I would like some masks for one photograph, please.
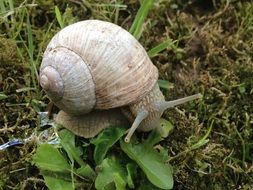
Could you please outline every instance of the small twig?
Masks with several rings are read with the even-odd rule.
[[[6,125],[4,128],[0,129],[0,133],[13,132],[16,128],[18,126],[7,127]]]
[[[52,101],[50,99],[50,102],[49,102],[47,107],[46,110],[48,117],[50,118],[52,114],[52,109],[54,105]]]

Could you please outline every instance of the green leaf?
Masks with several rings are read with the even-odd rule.
[[[168,81],[164,80],[158,80],[158,83],[159,87],[163,88],[168,90],[174,88],[174,85]]]
[[[71,168],[67,161],[65,159],[56,148],[49,144],[41,144],[38,148],[34,156],[33,157],[33,161],[37,167],[38,166],[40,169],[45,170],[59,172],[65,172],[70,171]]]
[[[92,168],[87,164],[85,165],[87,166],[82,166],[76,170],[76,173],[84,177],[86,177],[93,180],[94,179],[95,179],[96,174]]]
[[[159,53],[169,47],[172,48],[176,48],[171,38],[168,38],[168,39],[156,46],[147,52],[150,58],[157,56]]]
[[[115,184],[117,190],[125,190],[126,185],[126,181],[124,181],[124,180],[120,174],[118,173],[113,173],[114,180]]]
[[[120,190],[124,190],[126,185],[126,181],[125,180],[127,177],[125,172],[121,166],[118,161],[112,158],[107,158],[103,160],[101,166],[101,171],[98,172],[98,175],[95,182],[95,188],[98,190],[103,190],[108,188],[109,185],[110,187],[111,190],[112,188],[112,184],[113,184]]]
[[[135,145],[130,143],[125,143],[125,142],[121,140],[120,143],[122,150],[133,160],[137,163],[146,175],[150,182],[156,186],[163,189],[171,189],[173,186],[173,182],[172,171],[171,166],[165,163],[164,164],[163,156],[161,155],[156,151],[152,148],[152,144],[157,140],[157,136],[156,138],[154,133],[154,139],[149,139],[149,140],[142,144]]]
[[[124,128],[116,127],[110,127],[105,130],[96,138],[92,140],[91,139],[91,143],[95,145],[94,155],[94,159],[96,163],[96,164],[100,164],[105,157],[106,154],[110,147],[111,147],[124,135],[125,131],[125,129]]]
[[[55,10],[56,18],[61,28],[64,28],[64,22],[60,11],[58,7],[59,6],[55,6]]]
[[[51,174],[47,172],[43,171],[42,170],[42,174],[45,181],[47,187],[51,190],[72,190],[76,189],[74,188],[72,182],[70,181],[68,181],[66,180],[62,178],[64,177],[59,174],[55,174],[57,173]],[[70,176],[69,177],[70,179]]]
[[[133,163],[129,163],[126,165],[127,171],[127,183],[130,188],[134,189],[135,185],[134,187],[133,177],[134,179],[136,172],[137,174],[137,165]]]
[[[140,188],[139,186],[137,190],[159,190],[161,189],[153,185],[149,182],[148,181],[144,181],[143,184],[140,185]]]
[[[142,31],[142,29],[144,21],[146,18],[150,9],[152,8],[154,1],[155,0],[144,0],[141,5],[141,6],[138,11],[133,23],[129,31],[136,39],[139,39],[141,35]]]
[[[154,145],[161,141],[162,139],[162,138],[159,132],[155,130],[153,130],[149,135],[147,139],[143,144],[144,145],[152,150]]]
[[[69,158],[73,161],[73,159],[81,166],[86,166],[86,164],[82,159],[81,157],[82,153],[81,149],[75,146],[75,135],[70,131],[66,129],[64,129],[60,131],[59,134],[61,140],[61,144],[64,149],[67,153]]]
[[[165,119],[161,118],[160,119],[160,127],[158,128],[157,129],[161,136],[164,138],[168,137],[168,136],[174,128],[174,127],[171,122]]]
[[[0,93],[0,100],[3,100],[8,98],[8,96],[3,93]]]

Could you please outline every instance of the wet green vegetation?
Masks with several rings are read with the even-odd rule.
[[[90,19],[99,19],[115,23],[130,31],[136,31],[136,36],[152,58],[153,63],[159,68],[159,79],[170,82],[167,89],[162,89],[167,101],[199,92],[203,94],[203,100],[186,104],[166,111],[163,117],[170,121],[174,127],[169,136],[156,144],[155,149],[159,150],[173,168],[174,189],[253,189],[253,183],[253,61],[253,4],[249,1],[242,1],[158,0],[151,6],[143,25],[133,27],[134,20],[140,7],[140,1],[107,0],[69,1],[48,0],[44,1],[22,1],[2,0],[0,4],[0,145],[14,139],[27,139],[24,144],[0,150],[0,189],[47,189],[42,175],[46,174],[34,165],[34,155],[40,144],[52,140],[58,132],[48,125],[41,125],[41,112],[49,110],[49,100],[39,86],[38,79],[38,70],[42,56],[47,44],[55,33],[62,27],[81,20]],[[75,137],[77,154],[81,146],[85,152],[81,157],[94,169],[96,165],[93,156],[95,145],[82,138]],[[77,187],[94,189],[93,177],[88,180],[79,177]],[[145,176],[138,167],[139,178],[133,177],[136,187],[146,181]],[[109,152],[124,153],[121,149],[132,150],[117,143]],[[137,138],[144,143],[150,135],[138,133]],[[71,159],[68,152],[62,143],[64,157]],[[112,163],[108,159],[102,164],[106,167]],[[135,166],[129,165],[131,171],[135,171]],[[94,176],[90,169],[85,168],[90,172],[88,176]],[[163,51],[159,52],[159,48],[168,47]],[[53,108],[53,113],[58,112],[57,108]],[[155,188],[150,185],[142,188]],[[157,49],[150,50],[160,44]],[[122,162],[127,163],[125,157]]]

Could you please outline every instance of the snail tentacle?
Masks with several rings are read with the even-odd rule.
[[[125,138],[125,142],[128,142],[126,143],[130,142],[130,140],[133,134],[140,124],[148,115],[148,111],[144,109],[140,109],[142,110],[139,110],[135,119],[126,137]]]
[[[160,101],[155,103],[156,105],[157,110],[162,111],[160,112],[164,112],[166,109],[174,107],[178,105],[183,104],[185,103],[193,100],[202,98],[202,96],[199,92],[198,94],[193,95],[178,99],[170,101]]]

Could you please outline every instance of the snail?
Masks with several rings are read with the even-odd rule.
[[[127,125],[128,121],[132,124],[124,141],[129,142],[132,135],[136,129],[143,131],[149,131],[159,126],[159,120],[165,110],[169,108],[202,97],[198,94],[172,101],[166,101],[157,83],[158,77],[158,70],[152,63],[145,50],[137,40],[129,33],[119,26],[108,22],[96,20],[87,20],[75,23],[64,28],[55,35],[48,45],[44,53],[40,69],[40,84],[54,104],[61,109],[56,118],[56,122],[71,130],[77,135],[87,137],[92,137],[96,135],[110,124],[120,124]]]

